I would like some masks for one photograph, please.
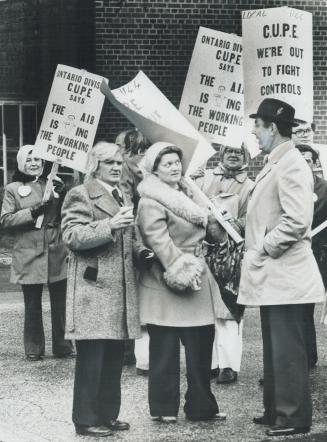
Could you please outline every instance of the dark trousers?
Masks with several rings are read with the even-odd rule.
[[[304,304],[292,305],[263,306],[260,308],[263,343],[264,371],[264,403],[265,413],[271,425],[279,425],[291,427],[303,427],[310,426],[312,421],[312,406],[310,390],[307,354],[305,344],[304,312],[306,308]]]
[[[135,351],[135,340],[127,339],[129,340],[125,340],[124,360],[123,365],[130,366],[130,365],[134,365],[136,364]]]
[[[218,406],[210,387],[210,375],[213,343],[214,337],[214,325],[195,327],[171,327],[152,325],[147,325],[150,338],[149,373],[149,403],[151,416],[177,416],[180,402],[180,339],[185,348],[187,376],[187,388],[184,409],[186,416],[192,419],[203,419],[210,418],[218,412]]]
[[[75,370],[74,394],[73,403],[73,422],[78,425],[95,426],[103,425],[113,419],[118,418],[121,401],[121,377],[124,353],[124,340],[103,340],[80,340],[76,341],[77,356]]]
[[[24,332],[24,340],[25,354],[30,355],[32,354],[42,356],[45,351],[45,340],[42,316],[42,298],[43,284],[24,284],[22,287],[24,298],[25,309]],[[51,308],[52,334],[52,350],[54,355],[61,356],[71,353],[73,350],[72,342],[64,339],[65,327],[66,295],[66,279],[58,282],[48,284]]]
[[[309,368],[313,368],[316,364],[318,360],[316,334],[314,319],[314,314],[315,304],[312,303],[304,305],[304,316],[305,336],[305,340],[308,358],[308,362]]]

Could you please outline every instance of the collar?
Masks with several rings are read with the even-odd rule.
[[[101,185],[112,195],[113,190],[116,189],[117,189],[119,196],[122,197],[122,195],[121,190],[117,187],[119,186],[114,186],[114,187],[107,183],[97,178],[96,177],[96,181]]]
[[[174,189],[172,188],[162,181],[155,174],[148,174],[138,186],[137,188],[139,193],[142,198],[146,198],[154,200],[171,211],[176,215],[184,219],[193,224],[199,225],[206,228],[207,220],[206,211],[199,207],[192,199],[191,191],[186,181],[182,178],[180,182],[180,190]]]
[[[287,141],[280,144],[272,150],[268,156],[268,158],[267,162],[271,163],[275,163],[279,161],[283,155],[293,148],[295,147],[295,146],[292,140]]]
[[[233,179],[237,182],[241,184],[243,184],[246,180],[248,175],[247,173],[248,167],[247,163],[240,168],[236,170],[232,170],[228,169],[221,163],[219,163],[217,167],[213,170],[213,174],[221,177],[227,179]]]

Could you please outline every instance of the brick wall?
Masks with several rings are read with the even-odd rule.
[[[47,100],[56,66],[59,63],[92,70],[94,66],[94,0],[8,0],[0,2],[0,99],[38,100],[43,104]]]
[[[314,81],[315,119],[317,123],[317,142],[326,141],[327,129],[325,122],[327,107],[326,66],[327,36],[327,10],[326,1],[311,0],[281,0],[277,1],[243,0],[178,0],[157,1],[141,0],[100,0],[95,2],[96,52],[96,72],[110,79],[110,84],[112,88],[122,85],[136,75],[139,70],[143,70],[171,101],[178,107],[199,25],[222,31],[241,35],[241,24],[240,3],[242,9],[257,9],[269,7],[287,6],[305,10],[313,13],[314,45]],[[114,140],[116,134],[129,124],[106,102],[97,137]],[[261,167],[261,162],[258,158],[251,162],[251,176]],[[217,160],[217,155],[210,163],[211,167]]]

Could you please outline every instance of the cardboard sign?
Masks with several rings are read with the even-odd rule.
[[[240,147],[244,139],[243,132],[244,101],[243,90],[242,47],[242,38],[237,36],[202,27],[200,26],[184,87],[179,110],[208,141],[233,147]]]
[[[103,77],[88,72],[64,65],[58,65],[56,71],[46,107],[33,152],[36,156],[85,173],[88,152],[92,148],[105,96],[99,91]]]
[[[277,98],[290,104],[296,109],[296,118],[309,122],[313,121],[313,59],[312,36],[312,13],[286,7],[246,11],[242,12],[244,82],[245,104],[245,115],[255,113],[261,101],[265,98]]]
[[[132,81],[121,87],[111,91],[105,83],[103,83],[102,91],[116,108],[123,114],[153,143],[159,141],[167,141],[176,145],[182,149],[184,153],[184,167],[188,174],[207,161],[216,152],[213,148],[193,127],[189,122],[151,81],[141,70]]]
[[[179,147],[183,150],[183,166],[186,174],[190,174],[198,167],[206,162],[215,152],[211,145],[202,137],[161,92],[148,78],[141,70],[132,81],[118,89],[111,91],[107,84],[103,81],[101,87],[101,91],[118,110],[124,115],[153,143],[160,141],[167,141]],[[215,207],[213,203],[207,198],[190,178],[189,183],[202,199],[203,204],[210,208],[220,223],[237,244],[243,242],[243,239],[229,222],[225,220],[221,211]]]

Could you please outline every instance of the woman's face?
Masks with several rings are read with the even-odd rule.
[[[170,186],[175,187],[180,180],[182,175],[182,164],[180,159],[177,153],[168,153],[163,155],[160,161],[157,169],[154,173],[157,175],[160,180],[164,182]]]
[[[26,159],[25,165],[24,167],[24,171],[27,175],[34,176],[40,176],[42,172],[43,168],[43,163],[42,159],[35,157],[31,154],[29,154]]]

